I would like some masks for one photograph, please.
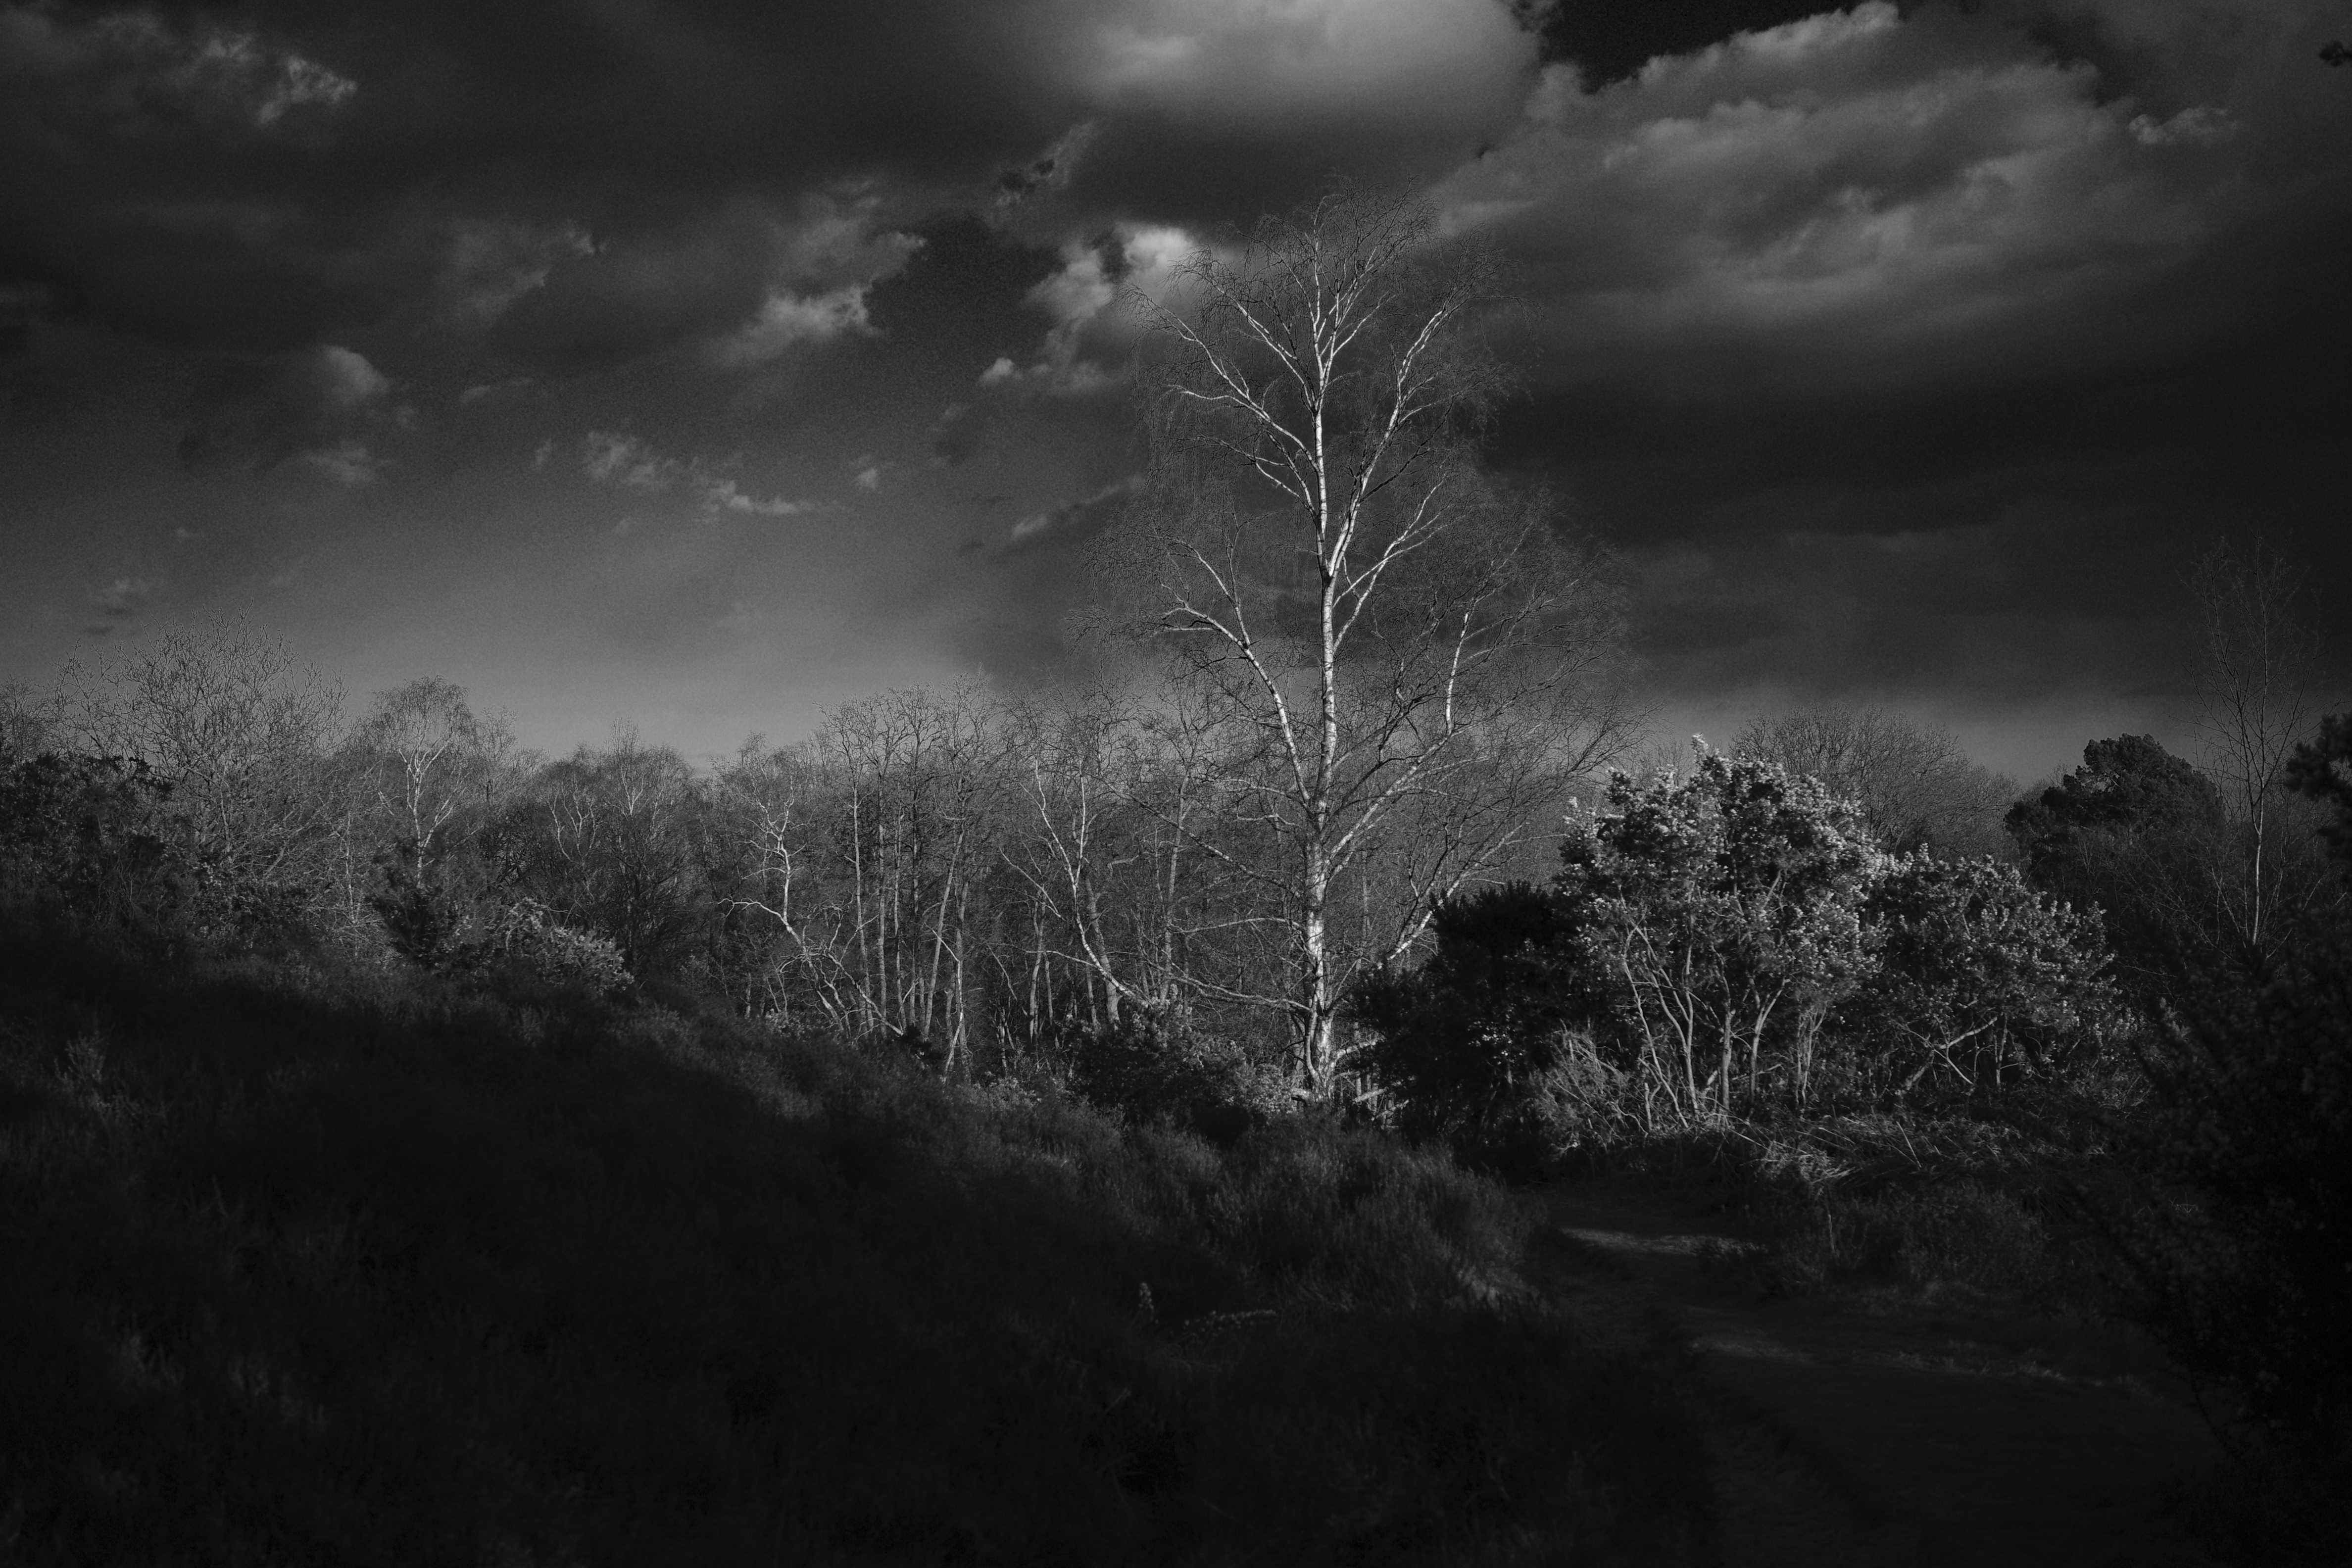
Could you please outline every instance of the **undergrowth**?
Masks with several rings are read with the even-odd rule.
[[[1878,1112],[1700,1129],[1582,1152],[1575,1171],[1635,1178],[1671,1190],[1736,1222],[1759,1245],[1727,1251],[1718,1262],[1748,1286],[1773,1295],[1864,1293],[2095,1321],[2118,1307],[2116,1273],[2095,1240],[2085,1202],[2115,1177],[2102,1107],[2077,1096],[2052,1096],[1990,1118],[1966,1113]]]
[[[278,961],[181,958],[16,923],[0,931],[0,1558],[14,1563],[1685,1563],[1710,1556],[1701,1447],[1670,1369],[1601,1352],[1516,1287],[1527,1215],[1507,1193],[1375,1133],[1289,1119],[1215,1143],[1164,1126],[1125,1125],[1040,1085],[946,1085],[899,1061],[737,1023],[551,990],[489,996]]]

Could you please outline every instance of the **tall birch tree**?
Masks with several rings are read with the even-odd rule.
[[[2310,687],[2318,647],[2317,634],[2306,613],[2306,574],[2270,542],[2257,535],[2245,542],[2218,538],[2200,561],[2189,580],[2203,622],[2202,713],[2218,779],[2238,820],[2243,841],[2242,863],[2222,893],[2239,934],[2250,948],[2264,951],[2281,889],[2280,814],[2287,762],[2313,719]]]
[[[1167,298],[1144,303],[1162,350],[1150,379],[1153,471],[1129,522],[1132,574],[1152,593],[1148,623],[1227,726],[1224,819],[1255,826],[1275,852],[1231,868],[1259,883],[1288,947],[1282,984],[1252,998],[1287,1018],[1297,1084],[1311,1096],[1330,1094],[1349,1065],[1340,1010],[1356,980],[1412,949],[1438,903],[1478,879],[1518,841],[1555,822],[1563,778],[1593,768],[1620,750],[1628,726],[1605,681],[1614,623],[1595,550],[1568,545],[1546,506],[1504,493],[1480,472],[1473,440],[1503,384],[1480,320],[1492,279],[1477,258],[1441,245],[1428,214],[1408,203],[1337,194],[1263,227],[1243,256],[1195,255]],[[1229,854],[1217,837],[1202,838],[1203,853]]]

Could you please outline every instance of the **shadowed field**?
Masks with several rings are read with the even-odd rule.
[[[0,1556],[12,1563],[877,1563],[1707,1562],[1712,1552],[1701,1437],[1670,1370],[1637,1345],[1607,1345],[1516,1288],[1526,1214],[1499,1190],[1373,1135],[1305,1124],[1261,1128],[1222,1148],[1174,1132],[1128,1128],[1047,1094],[956,1088],[829,1043],[785,1041],[730,1022],[543,995],[488,1001],[241,963],[197,963],[16,929],[0,941]]]

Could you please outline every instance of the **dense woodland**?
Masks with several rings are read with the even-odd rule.
[[[1481,277],[1413,270],[1411,215],[1325,205],[1236,272],[1198,264],[1199,308],[1165,319],[1153,479],[1102,557],[1140,599],[1090,685],[888,692],[835,710],[807,739],[699,762],[632,734],[545,759],[446,681],[425,679],[353,703],[268,639],[236,626],[168,636],[0,702],[0,894],[9,921],[16,1115],[100,1173],[193,1115],[168,1094],[176,1006],[206,1020],[205,1115],[240,1128],[242,1097],[304,1094],[306,1039],[435,1142],[474,1113],[432,1087],[445,1075],[520,1127],[546,1121],[514,1085],[552,1071],[572,1118],[601,1069],[661,1104],[627,1159],[657,1170],[708,1133],[667,1078],[681,1031],[723,1041],[728,1083],[824,1122],[803,1194],[749,1122],[712,1142],[730,1175],[813,1206],[880,1192],[876,1231],[973,1264],[910,1193],[1020,1191],[1039,1271],[1085,1277],[1085,1331],[933,1324],[918,1333],[987,1340],[950,1418],[998,1432],[1039,1365],[1063,1368],[1069,1418],[1034,1463],[1100,1503],[1055,1550],[1073,1560],[1288,1515],[1202,1457],[1239,1432],[1279,1470],[1311,1427],[1330,1497],[1293,1521],[1319,1552],[1345,1513],[1370,1557],[1548,1561],[1465,1471],[1423,1496],[1369,1457],[1390,1436],[1493,1418],[1496,1474],[1559,1442],[1559,1410],[1500,1406],[1551,1328],[1489,1314],[1512,1246],[1503,1197],[1461,1166],[1522,1182],[1598,1169],[1714,1171],[1784,1226],[1788,1258],[1832,1274],[1874,1233],[1894,1262],[1923,1234],[1860,1170],[1953,1194],[2045,1250],[2096,1244],[2102,1310],[2146,1323],[2284,1477],[2273,1561],[2305,1549],[2352,1448],[2352,716],[2312,712],[2309,622],[2292,568],[2266,545],[2219,544],[2196,574],[2208,731],[2176,751],[2146,735],[2092,739],[2078,767],[2031,791],[1974,765],[1948,736],[1885,712],[1830,709],[1763,718],[1726,745],[1642,760],[1604,552],[1475,468],[1475,413],[1496,391],[1457,330]],[[1575,1517],[1633,1562],[1704,1559],[1680,1507],[1627,1503],[1686,1461],[1670,1378],[1554,1356],[1563,1397],[1653,1435]],[[823,1524],[807,1450],[790,1498],[739,1498],[746,1542],[781,1520],[845,1559],[897,1560],[878,1531],[962,1441],[925,1437],[901,1491]],[[298,1196],[286,1133],[215,1169],[184,1151],[155,1169],[253,1193],[244,1258],[331,1226]],[[37,1182],[16,1135],[17,1239],[110,1234],[122,1175]],[[733,1366],[732,1285],[691,1297],[727,1420],[761,1429],[801,1371]],[[98,1016],[170,975],[180,1001],[108,1026],[147,1039],[148,1109],[125,1121]],[[36,1466],[15,1507],[63,1562],[103,1511]],[[1451,1386],[1352,1381],[1386,1335],[1412,1334],[1468,1367]],[[1178,1318],[1201,1331],[1279,1319],[1289,1340],[1202,1368],[1179,1355]],[[302,1139],[390,1138],[350,1086],[289,1121]],[[636,1458],[515,1460],[533,1509]],[[484,1300],[533,1300],[524,1341],[562,1340],[554,1277],[516,1285],[482,1261]],[[1027,1529],[1011,1515],[934,1520],[909,1554]],[[555,1067],[486,1067],[517,1041],[579,1045]],[[109,1266],[91,1261],[38,1310],[70,1316]],[[634,1319],[584,1349],[623,1367],[648,1329]],[[434,1287],[459,1318],[477,1310],[467,1263]],[[986,1274],[1025,1324],[1062,1312]],[[853,1291],[796,1308],[835,1325],[861,1310]],[[1322,1366],[1261,1409],[1240,1390]],[[675,1172],[677,1215],[725,1228]],[[418,1187],[482,1176],[454,1152]],[[799,1245],[758,1232],[742,1268]],[[752,1463],[716,1437],[713,1476]],[[361,1507],[320,1479],[320,1510]]]

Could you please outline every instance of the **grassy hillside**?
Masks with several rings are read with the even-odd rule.
[[[783,1040],[733,1022],[546,995],[488,999],[254,960],[187,960],[16,924],[0,931],[0,1558],[17,1563],[1694,1563],[1712,1556],[1700,1445],[1669,1371],[1606,1346],[1515,1291],[1525,1214],[1502,1192],[1374,1135],[1304,1123],[1263,1128],[1222,1149],[1170,1131],[1127,1129],[1045,1091],[950,1086],[829,1042]]]

